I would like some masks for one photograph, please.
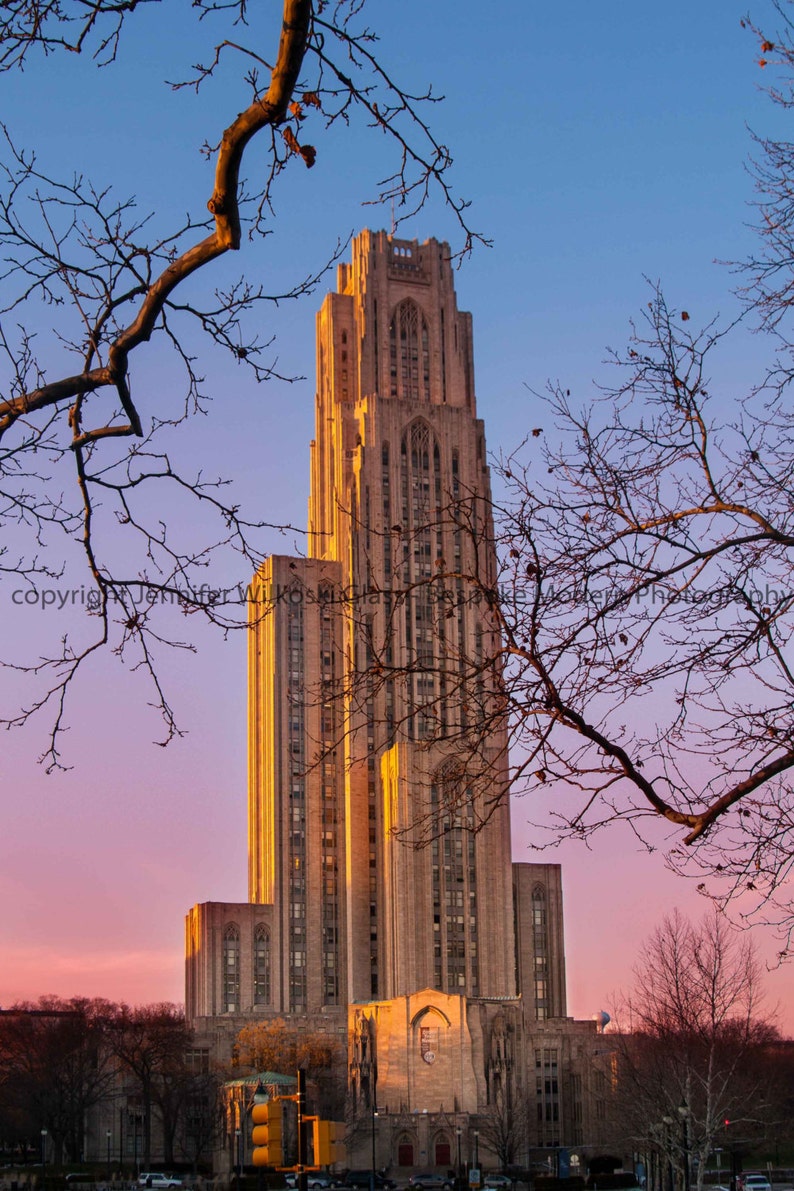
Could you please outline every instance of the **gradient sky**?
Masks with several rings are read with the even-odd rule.
[[[471,222],[495,243],[477,252],[458,272],[458,305],[474,314],[478,402],[492,452],[512,449],[540,416],[533,393],[557,377],[585,401],[610,344],[625,342],[630,319],[647,302],[648,280],[661,280],[672,304],[686,307],[697,322],[737,312],[731,271],[718,261],[741,260],[753,243],[748,130],[775,132],[782,120],[763,93],[757,46],[740,24],[747,0],[669,0],[665,5],[579,0],[554,5],[508,0],[487,20],[474,0],[379,2],[368,5],[369,23],[383,34],[382,57],[394,74],[447,96],[433,114],[438,136],[453,148],[456,188],[473,202]],[[35,761],[47,742],[42,720],[2,736],[0,850],[0,1005],[46,993],[107,996],[134,1002],[183,999],[183,915],[194,901],[246,899],[245,640],[241,633],[225,641],[193,624],[200,649],[168,657],[163,672],[186,735],[163,751],[141,678],[109,656],[99,659],[72,695],[66,752],[71,771],[47,777]],[[232,77],[205,99],[165,87],[207,53],[214,31],[194,30],[188,2],[137,10],[123,59],[100,73],[73,57],[32,64],[22,77],[0,77],[0,105],[20,145],[35,146],[43,169],[79,173],[137,195],[141,210],[200,211],[211,190],[211,171],[198,152],[248,100]],[[313,434],[314,315],[322,295],[270,311],[262,335],[276,334],[280,369],[306,380],[258,388],[220,356],[203,360],[215,406],[183,434],[181,451],[191,464],[234,476],[240,500],[258,517],[303,527],[308,489],[308,443]],[[639,943],[674,906],[695,917],[707,908],[691,886],[665,872],[661,856],[641,854],[629,830],[618,829],[586,848],[569,846],[541,857],[564,862],[570,1014],[589,1017],[629,986]],[[383,138],[355,129],[326,136],[315,127],[318,163],[310,173],[295,163],[277,200],[274,236],[246,250],[248,275],[275,289],[316,267],[338,239],[365,226],[389,226],[390,212],[361,205],[385,171]],[[40,652],[84,614],[14,606],[12,581],[0,585],[4,639],[20,655]],[[751,385],[764,344],[747,337],[726,350],[710,388],[731,401]],[[148,411],[159,409],[174,379],[153,349],[136,379]],[[794,973],[788,968],[768,974],[769,1004],[781,1004],[781,1025],[794,1032]],[[406,236],[454,238],[450,215],[436,201],[402,231]],[[537,858],[529,809],[518,799],[513,810],[515,858]],[[266,6],[264,55],[270,55],[277,5]],[[59,349],[45,325],[38,340],[55,368]],[[273,535],[273,550],[301,550],[300,537]],[[7,672],[0,692],[6,709],[20,694]],[[762,956],[774,956],[775,939],[755,930]],[[232,568],[216,582],[246,583],[248,575]],[[759,2],[754,19],[769,18],[770,6]]]

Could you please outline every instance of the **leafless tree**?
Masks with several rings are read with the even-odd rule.
[[[530,1101],[526,1094],[514,1090],[510,1096],[502,1088],[487,1113],[479,1115],[478,1124],[481,1144],[495,1156],[501,1171],[518,1164],[525,1154],[535,1103]]]
[[[186,1073],[184,1102],[178,1120],[176,1143],[178,1151],[191,1165],[195,1172],[200,1164],[211,1163],[212,1150],[217,1147],[221,1133],[223,1072],[209,1069],[204,1071],[191,1070]]]
[[[151,1163],[153,1117],[158,1118],[162,1131],[165,1162],[173,1162],[174,1146],[182,1119],[189,1108],[194,1085],[194,1074],[187,1064],[187,1053],[193,1038],[181,1009],[168,1002],[144,1006],[132,1007],[122,1004],[113,1006],[106,1023],[108,1046],[135,1085],[142,1111],[143,1127],[143,1145],[142,1160],[145,1167]]]
[[[422,740],[454,746],[459,768],[471,783],[491,788],[480,802],[484,814],[512,788],[551,797],[554,833],[583,838],[622,817],[655,844],[652,822],[662,817],[686,834],[672,858],[681,869],[690,864],[766,899],[770,913],[786,914],[785,889],[791,858],[794,677],[790,662],[794,528],[791,445],[794,422],[782,396],[759,393],[731,420],[718,418],[719,394],[709,397],[709,357],[722,338],[715,328],[694,334],[656,292],[644,325],[614,362],[625,373],[616,390],[582,412],[561,388],[553,393],[551,426],[537,428],[528,448],[498,463],[504,496],[492,508],[495,531],[478,495],[430,510],[433,529],[457,525],[474,543],[463,571],[437,556],[433,575],[407,590],[392,591],[360,685],[362,709],[374,686],[409,681],[420,670],[434,675],[423,701],[403,699],[412,719],[423,716]],[[477,607],[483,629],[480,652],[466,656],[441,648],[398,669],[389,662],[390,646],[408,601],[426,603],[440,642],[460,600]],[[496,723],[507,728],[514,765],[501,781],[474,759],[484,757]],[[478,547],[493,532],[499,548],[499,573],[492,574],[488,551]],[[466,716],[444,714],[444,704],[463,708]],[[450,799],[467,783],[449,782]],[[366,630],[366,600],[362,595],[360,621]]]
[[[510,790],[536,798],[539,809],[529,817],[548,830],[547,840],[584,839],[622,819],[650,850],[665,846],[674,869],[698,877],[701,889],[721,903],[742,894],[741,911],[781,928],[781,955],[788,952],[793,915],[789,888],[794,847],[794,675],[791,654],[794,613],[794,425],[788,386],[794,371],[787,329],[794,241],[794,144],[760,141],[758,176],[763,251],[744,273],[748,306],[739,323],[760,323],[772,346],[772,363],[756,388],[737,403],[711,377],[725,340],[743,328],[714,322],[695,331],[688,310],[670,307],[657,287],[624,348],[611,353],[613,377],[584,409],[563,385],[553,385],[523,446],[495,464],[500,497],[487,508],[484,493],[445,494],[414,534],[465,534],[470,544],[462,567],[437,551],[433,575],[407,589],[389,593],[383,630],[360,677],[359,710],[383,684],[410,683],[416,671],[431,673],[424,698],[410,705],[410,722],[423,721],[420,738],[455,753],[457,772],[445,787],[447,817],[467,803],[478,808],[475,828]],[[440,647],[397,671],[389,662],[390,632],[410,599],[425,604]],[[461,599],[480,608],[481,648],[465,657],[446,648],[445,626]],[[776,53],[784,81],[772,97],[791,107],[794,49],[788,4],[778,7],[785,29],[773,39],[758,33],[764,54]],[[487,751],[496,726],[507,728],[513,765],[510,771]],[[499,549],[499,573],[493,575],[487,543],[492,534]],[[438,816],[427,829],[444,829]]]
[[[44,708],[52,710],[53,734],[44,760],[57,766],[66,692],[75,674],[94,652],[108,646],[148,673],[165,726],[165,743],[178,731],[176,718],[159,678],[155,654],[166,638],[150,601],[134,598],[140,584],[227,629],[245,622],[243,601],[221,599],[206,590],[206,566],[218,550],[233,549],[254,569],[262,559],[261,524],[248,519],[224,492],[224,478],[178,470],[169,447],[168,430],[206,406],[194,331],[261,382],[275,369],[251,324],[270,303],[311,292],[327,265],[281,294],[242,278],[225,289],[213,289],[208,266],[271,227],[277,182],[289,167],[312,168],[318,149],[310,141],[333,125],[361,125],[383,134],[396,150],[394,172],[380,184],[377,199],[394,201],[400,222],[421,207],[431,188],[438,188],[459,221],[465,252],[477,237],[466,223],[466,204],[453,193],[448,180],[449,152],[431,132],[426,109],[437,97],[404,89],[376,55],[376,35],[364,22],[360,0],[288,0],[264,17],[241,0],[196,0],[189,13],[221,33],[202,64],[175,86],[202,92],[237,63],[240,80],[229,101],[234,117],[225,129],[208,129],[207,155],[215,162],[214,187],[204,210],[168,224],[168,213],[141,214],[132,198],[118,197],[106,179],[53,179],[34,152],[17,144],[10,127],[1,130],[5,150],[0,167],[0,384],[0,526],[15,532],[0,559],[1,569],[35,588],[61,575],[57,534],[77,544],[88,571],[92,633],[63,640],[61,650],[36,662],[17,662],[17,668],[41,680],[26,706],[5,715],[4,723],[19,725]],[[127,25],[148,0],[10,0],[0,12],[0,70],[20,70],[44,55],[83,54],[88,70],[106,65],[125,52]],[[185,373],[181,403],[152,398],[136,383],[150,342],[168,346]],[[175,528],[186,499],[207,529],[198,539]],[[31,328],[42,309],[56,319],[52,343],[40,346]],[[242,177],[248,148],[257,137],[267,151]]]
[[[695,926],[677,913],[665,919],[643,947],[635,972],[635,992],[615,1018],[620,1032],[611,1037],[616,1049],[615,1118],[623,1132],[620,1140],[648,1153],[660,1153],[663,1168],[669,1164],[682,1175],[688,1166],[689,1176],[680,1185],[702,1188],[710,1154],[724,1135],[726,1118],[743,1137],[761,1136],[775,1108],[770,1094],[768,1050],[777,1033],[760,1010],[759,967],[749,936],[734,931],[717,911]]]
[[[791,860],[794,677],[791,668],[793,523],[791,438],[794,425],[783,395],[757,394],[739,410],[735,420],[718,417],[719,393],[709,398],[708,357],[721,338],[714,329],[691,335],[658,293],[650,304],[647,327],[616,360],[626,379],[605,401],[579,412],[564,391],[555,390],[552,410],[563,439],[529,462],[513,456],[500,466],[508,494],[497,516],[503,563],[492,611],[504,641],[504,692],[520,776],[530,788],[554,790],[553,822],[565,834],[583,837],[622,817],[652,844],[658,837],[646,822],[659,816],[683,830],[683,844],[671,852],[679,870],[699,869],[717,882],[703,884],[712,892],[751,891],[777,919],[789,917],[785,888]]]
[[[23,1003],[2,1011],[0,1018],[0,1116],[4,1136],[12,1151],[23,1138],[37,1138],[43,1125],[51,1137],[56,1162],[80,1160],[84,1151],[87,1118],[90,1111],[111,1094],[114,1071],[106,1041],[107,1002],[82,998],[63,999],[43,996],[35,1003]]]

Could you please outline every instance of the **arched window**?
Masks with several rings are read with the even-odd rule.
[[[264,925],[258,925],[255,930],[254,947],[254,1005],[266,1005],[270,1003],[271,958],[269,933]]]
[[[451,1148],[450,1141],[447,1135],[443,1134],[439,1134],[435,1139],[434,1150],[434,1164],[439,1167],[445,1167],[449,1168],[451,1164]]]
[[[414,1147],[412,1139],[407,1135],[401,1135],[398,1140],[397,1147],[397,1160],[399,1166],[410,1167],[414,1165]]]
[[[423,313],[413,300],[406,299],[395,308],[390,327],[390,392],[393,397],[416,400],[430,400],[430,389],[429,334],[427,323]]]
[[[239,931],[236,925],[230,924],[224,929],[223,948],[223,997],[224,1011],[228,1013],[235,1013],[240,1011],[240,938]]]

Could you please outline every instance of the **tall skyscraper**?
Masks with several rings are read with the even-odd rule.
[[[312,444],[309,561],[272,559],[259,577],[250,662],[251,754],[251,901],[282,903],[284,969],[279,973],[284,1008],[315,1010],[326,1004],[391,997],[425,986],[472,995],[505,996],[515,991],[508,799],[486,815],[485,796],[505,785],[506,739],[503,728],[490,729],[465,773],[459,764],[460,740],[486,712],[488,671],[472,676],[474,659],[490,657],[492,630],[464,577],[480,569],[495,575],[483,424],[477,419],[473,383],[471,317],[457,310],[449,249],[432,240],[420,245],[365,231],[353,244],[353,263],[339,268],[337,293],[328,295],[318,316],[316,435]],[[306,956],[323,954],[323,980],[314,984],[306,975]],[[284,748],[273,749],[268,726],[280,722]],[[412,847],[425,832],[431,839],[426,848]],[[278,872],[289,874],[289,888],[279,887]]]
[[[339,267],[336,291],[326,297],[317,319],[316,435],[311,447],[308,558],[275,556],[267,560],[251,584],[249,655],[249,904],[209,902],[193,908],[187,922],[187,1009],[192,1020],[227,1036],[250,1020],[282,1015],[304,1027],[334,1030],[347,1040],[347,1070],[353,1103],[394,1113],[388,1160],[410,1166],[432,1141],[433,1162],[449,1164],[449,1122],[423,1137],[398,1114],[425,1111],[431,1124],[450,1110],[464,1121],[542,1085],[541,1135],[559,1145],[561,1113],[549,1098],[559,1047],[547,1030],[566,1015],[560,872],[557,865],[511,864],[506,725],[498,718],[498,636],[482,593],[497,581],[484,429],[476,411],[471,316],[457,309],[449,248],[432,239],[422,243],[366,230],[352,242],[352,262]]]

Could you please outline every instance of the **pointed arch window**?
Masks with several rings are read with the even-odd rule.
[[[430,400],[430,361],[428,324],[422,311],[412,299],[405,299],[395,309],[390,326],[390,392],[393,397],[415,400]]]
[[[271,954],[269,933],[263,924],[256,927],[254,942],[254,1005],[268,1005],[270,1001],[271,971]]]
[[[444,1134],[440,1134],[435,1138],[434,1149],[434,1161],[436,1166],[449,1168],[451,1165],[451,1146],[449,1137]]]
[[[412,1138],[404,1133],[399,1137],[397,1145],[397,1161],[399,1166],[410,1167],[414,1165],[414,1146]]]
[[[240,1011],[240,935],[237,926],[233,924],[228,924],[224,931],[223,944],[223,995],[224,1011],[228,1013],[235,1013]]]

